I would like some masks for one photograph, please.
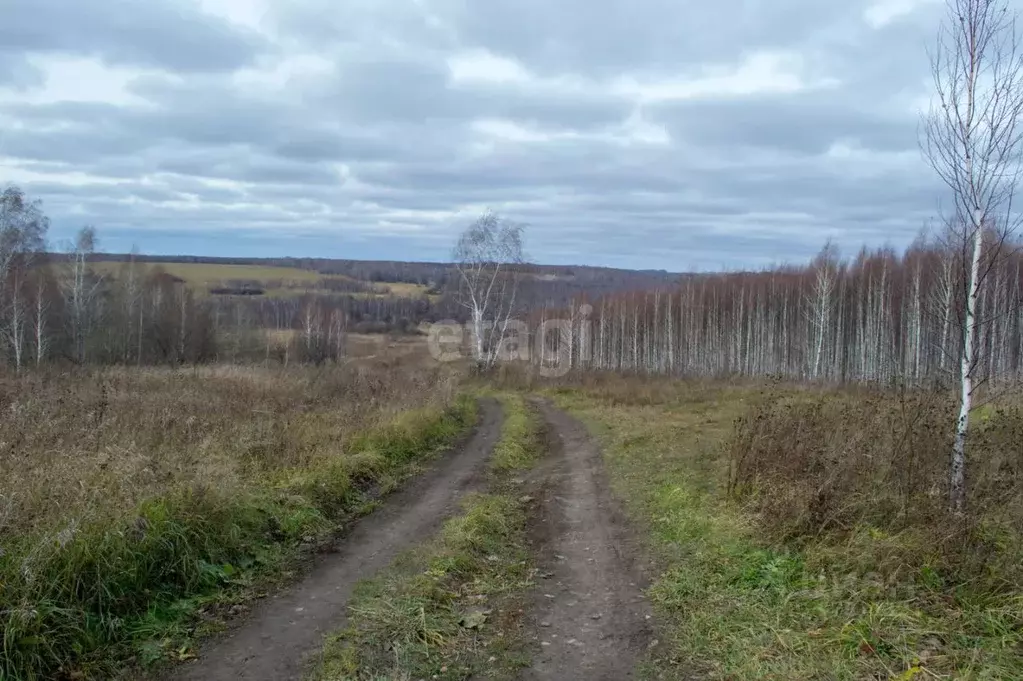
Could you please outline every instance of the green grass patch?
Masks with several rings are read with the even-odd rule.
[[[531,499],[510,477],[532,468],[542,452],[539,419],[520,394],[502,394],[505,421],[491,461],[491,493],[469,495],[462,504],[463,513],[446,522],[438,536],[405,555],[381,575],[360,584],[350,604],[348,627],[327,638],[320,663],[311,678],[317,681],[375,681],[379,679],[438,679],[452,681],[472,678],[511,679],[528,660],[525,641],[521,638],[524,595],[531,586],[534,573],[526,536],[528,506]]]
[[[403,412],[379,427],[361,436],[355,438],[352,447],[354,451],[380,456],[388,465],[405,464],[421,458],[424,450],[431,450],[451,442],[475,417],[476,402],[470,398],[464,397],[454,405],[450,418],[438,419],[431,409],[408,410]]]
[[[492,471],[499,476],[516,471],[527,470],[534,465],[543,449],[540,418],[526,401],[520,393],[506,393],[500,395],[505,420],[502,427],[502,436],[495,448],[490,465]]]
[[[128,664],[145,665],[190,656],[191,639],[203,630],[196,621],[222,603],[236,601],[292,566],[302,547],[333,532],[344,521],[370,508],[373,497],[415,469],[415,464],[451,442],[475,420],[475,401],[464,397],[446,409],[423,410],[400,416],[357,439],[352,452],[318,462],[313,468],[291,472],[243,494],[225,494],[210,486],[182,488],[140,504],[133,516],[120,521],[73,525],[53,533],[5,540],[0,555],[0,613],[3,621],[0,679],[111,678]]]
[[[662,572],[647,592],[657,612],[659,642],[643,665],[651,678],[764,679],[1023,679],[1023,591],[1019,584],[997,584],[997,575],[977,573],[970,579],[953,579],[936,564],[929,567],[927,557],[937,552],[927,533],[911,528],[894,532],[859,524],[849,532],[805,540],[772,539],[772,518],[759,515],[727,495],[728,465],[727,445],[737,420],[758,397],[754,390],[704,387],[690,391],[682,388],[642,403],[566,389],[555,395],[558,402],[588,422],[604,444],[605,458],[616,493],[624,500],[630,516],[647,531],[649,546]]]

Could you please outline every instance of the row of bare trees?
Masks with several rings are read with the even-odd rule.
[[[689,276],[676,288],[577,301],[567,309],[542,309],[525,328],[540,339],[510,336],[499,339],[504,349],[539,348],[526,355],[535,363],[555,367],[557,372],[602,370],[690,376],[772,377],[841,383],[897,384],[950,390],[958,396],[959,408],[955,421],[949,473],[949,508],[958,515],[965,511],[969,417],[982,390],[991,398],[1018,388],[1023,380],[1023,253],[1007,229],[978,229],[975,235],[959,225],[938,239],[920,240],[901,255],[889,249],[862,252],[852,260],[842,260],[830,244],[805,268],[780,268],[763,272]]]
[[[93,258],[98,238],[93,227],[85,227],[56,253],[47,252],[46,239],[49,223],[39,202],[28,199],[20,188],[10,186],[0,192],[0,359],[16,372],[50,362],[141,365],[195,363],[225,359],[236,361],[267,359],[272,353],[285,361],[319,363],[339,360],[343,355],[348,313],[333,301],[310,295],[293,301],[279,327],[289,333],[276,337],[268,335],[264,320],[243,301],[229,297],[203,296],[158,266],[151,266],[132,256],[115,266],[101,267]]]
[[[45,253],[46,222],[37,203],[28,203],[19,189],[7,188],[1,200],[4,211],[0,231],[4,244],[4,270],[0,272],[0,356],[15,372],[52,362],[68,362],[79,365],[99,363],[139,364],[197,362],[207,361],[216,356],[217,346],[211,310],[177,280],[158,269],[146,271],[136,262],[125,263],[117,273],[99,272],[89,260],[96,243],[95,229],[84,228],[62,254]]]
[[[547,333],[545,361],[569,362],[573,369],[614,370],[676,375],[773,377],[840,382],[955,384],[964,351],[962,340],[966,317],[966,283],[961,275],[964,264],[958,251],[921,241],[900,255],[891,250],[863,251],[851,261],[842,260],[829,244],[810,265],[759,272],[688,276],[677,288],[611,296],[592,301],[581,299],[569,309],[541,310],[535,317],[537,329],[558,322],[558,333]],[[1015,253],[998,261],[978,295],[979,347],[975,374],[979,381],[995,384],[1016,383],[1023,375],[1023,257]]]

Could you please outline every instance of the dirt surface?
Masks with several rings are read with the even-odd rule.
[[[592,681],[620,681],[633,678],[633,671],[651,638],[648,606],[644,600],[632,556],[638,555],[621,511],[610,494],[600,452],[580,422],[546,402],[536,402],[547,421],[551,451],[542,473],[547,477],[541,500],[541,516],[534,524],[534,536],[542,578],[534,598],[533,615],[538,648],[532,666],[521,675],[523,680]]]
[[[499,437],[502,417],[498,404],[491,400],[483,400],[480,421],[469,441],[437,462],[434,468],[386,500],[383,507],[355,524],[351,532],[340,541],[335,552],[325,554],[300,583],[255,607],[249,617],[224,638],[214,641],[202,651],[199,659],[173,671],[168,678],[174,681],[288,681],[301,679],[309,656],[321,649],[324,635],[344,625],[348,600],[356,583],[390,564],[399,554],[435,532],[446,518],[456,511],[458,498],[484,481],[485,463]]]

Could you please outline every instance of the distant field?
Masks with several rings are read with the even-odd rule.
[[[393,295],[408,297],[415,297],[424,295],[429,288],[423,285],[398,282],[387,282],[381,284],[389,289]]]
[[[390,293],[357,293],[352,295],[357,298],[385,297],[390,296],[414,298],[419,297],[427,297],[434,300],[440,296],[427,294],[429,287],[423,285],[400,282],[372,282],[372,285],[380,287],[386,287]]]
[[[295,268],[249,265],[190,263],[143,263],[142,266],[148,269],[159,267],[171,275],[182,279],[192,286],[216,286],[232,280],[246,280],[300,282],[317,282],[325,277],[317,272]],[[116,275],[124,267],[123,263],[107,262],[100,262],[95,264],[96,269],[105,274]]]
[[[357,292],[348,294],[357,297],[381,297],[389,295],[401,297],[424,297],[428,288],[424,285],[396,282],[363,282],[344,275],[326,275],[310,270],[286,267],[207,263],[143,263],[142,266],[148,269],[159,267],[169,274],[185,281],[188,286],[200,292],[239,281],[258,282],[267,287],[265,295],[269,297],[299,295],[309,292],[326,292],[316,284],[327,281],[347,281],[389,290],[390,293]],[[97,262],[94,267],[102,274],[116,277],[125,264],[117,262]]]

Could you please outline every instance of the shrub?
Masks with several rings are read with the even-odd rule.
[[[935,561],[964,578],[1006,555],[1005,541],[1017,545],[1023,523],[1023,413],[1015,406],[985,408],[978,413],[970,440],[969,516],[958,520],[947,515],[947,470],[955,412],[953,402],[942,393],[908,392],[897,395],[879,393],[803,395],[761,402],[738,420],[729,444],[729,490],[734,497],[754,507],[766,526],[777,539],[803,541],[846,538],[867,530],[877,536],[903,533],[897,560],[919,566]]]

